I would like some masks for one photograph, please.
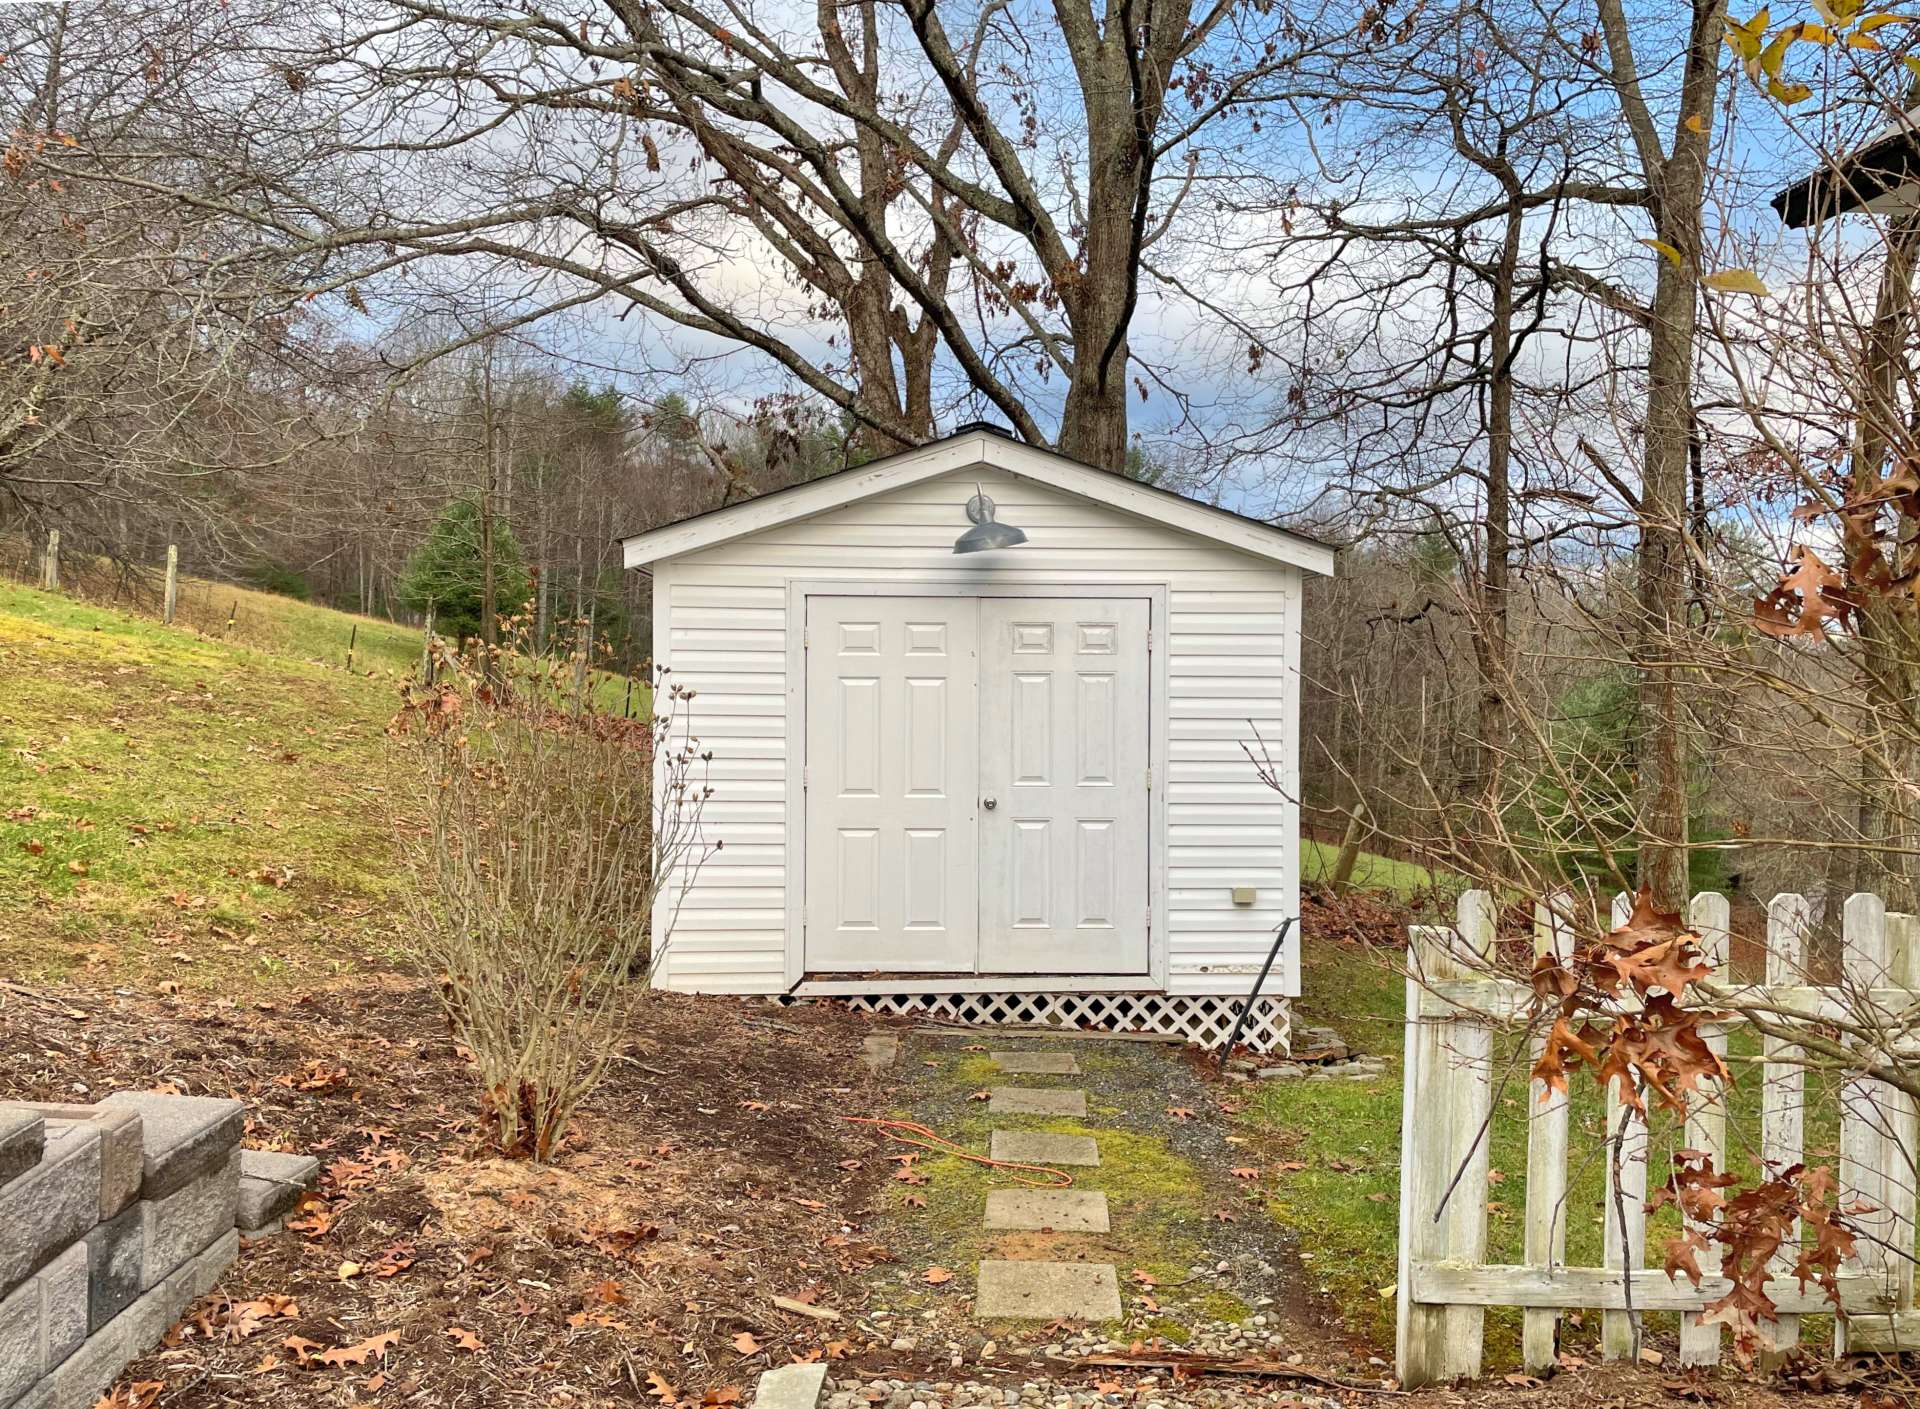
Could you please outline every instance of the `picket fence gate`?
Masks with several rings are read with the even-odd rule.
[[[1456,927],[1411,927],[1407,981],[1397,1297],[1397,1375],[1406,1387],[1478,1376],[1488,1307],[1521,1308],[1523,1364],[1535,1372],[1555,1364],[1559,1316],[1567,1310],[1599,1310],[1603,1356],[1637,1357],[1643,1312],[1680,1312],[1679,1359],[1683,1365],[1713,1365],[1723,1354],[1723,1325],[1702,1321],[1702,1309],[1730,1288],[1710,1254],[1702,1253],[1703,1284],[1645,1267],[1648,1128],[1635,1116],[1625,1127],[1616,1207],[1612,1158],[1586,1150],[1605,1170],[1603,1266],[1567,1266],[1564,1255],[1568,1218],[1569,1098],[1516,1071],[1528,1099],[1523,1262],[1504,1266],[1485,1262],[1495,1034],[1525,1014],[1533,996],[1525,983],[1487,976],[1495,928],[1494,897],[1479,889],[1460,896]],[[1913,1309],[1916,1117],[1911,1098],[1884,1083],[1852,1079],[1839,1092],[1839,1204],[1866,1202],[1878,1211],[1859,1216],[1858,1251],[1838,1278],[1845,1318],[1836,1321],[1835,1353],[1920,1348],[1920,1313]],[[1856,893],[1844,906],[1840,984],[1817,988],[1805,980],[1811,906],[1801,894],[1782,894],[1768,907],[1766,982],[1740,990],[1798,1015],[1868,1013],[1876,1030],[1910,1041],[1907,1029],[1920,1025],[1920,920],[1888,911],[1879,896]],[[1782,1167],[1801,1162],[1804,1144],[1806,1072],[1790,1060],[1791,1040],[1762,1037],[1761,1158]],[[1824,1288],[1785,1276],[1786,1256],[1767,1289],[1782,1316],[1761,1331],[1776,1353],[1799,1344],[1800,1317],[1833,1310]],[[1688,1106],[1684,1144],[1714,1155],[1714,1167],[1752,1176],[1752,1150],[1729,1150],[1722,1093],[1710,1090]],[[1721,894],[1695,895],[1688,916],[1715,968],[1725,974],[1730,906]],[[1570,958],[1574,927],[1543,905],[1535,911],[1534,951]],[[1608,1091],[1607,1134],[1621,1130],[1621,1102]],[[1716,1051],[1726,1053],[1726,1024],[1707,1032]],[[1623,923],[1631,905],[1624,895],[1614,902],[1614,923]]]

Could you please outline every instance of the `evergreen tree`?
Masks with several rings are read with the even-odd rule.
[[[434,611],[436,630],[461,642],[480,633],[484,578],[479,504],[469,497],[452,500],[441,512],[425,539],[409,558],[400,585],[400,600],[407,608],[424,613],[431,606]],[[493,526],[494,556],[494,611],[497,616],[511,614],[527,605],[531,589],[517,542],[505,520],[496,515]]]

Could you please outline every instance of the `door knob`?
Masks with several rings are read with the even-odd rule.
[[[992,810],[996,808],[997,804],[997,799],[992,796],[988,796],[983,799],[983,805],[986,810]]]

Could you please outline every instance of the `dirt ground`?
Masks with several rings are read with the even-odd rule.
[[[877,1137],[838,1116],[876,1098],[858,1053],[867,1024],[836,1008],[787,1009],[657,994],[644,1002],[635,1039],[590,1101],[560,1158],[548,1169],[487,1158],[475,1139],[472,1086],[430,995],[417,985],[392,980],[257,1006],[60,991],[57,999],[0,987],[0,1097],[93,1101],[123,1087],[237,1097],[248,1106],[248,1145],[316,1152],[325,1168],[320,1195],[286,1233],[249,1246],[217,1297],[199,1305],[168,1346],[131,1366],[128,1380],[164,1382],[167,1404],[667,1402],[729,1397],[770,1365],[826,1353],[832,1325],[774,1310],[772,1296],[831,1304],[857,1271],[888,1255],[845,1216],[885,1174]],[[378,1353],[323,1366],[319,1356],[392,1335]]]
[[[1074,1327],[978,1327],[969,1306],[982,1171],[895,1143],[846,1115],[906,1115],[970,1141],[985,1112],[973,1099],[989,1036],[912,1032],[835,1009],[656,995],[642,1003],[631,1042],[551,1167],[492,1159],[475,1135],[471,1081],[429,992],[411,981],[359,979],[293,1000],[254,1003],[0,985],[0,1096],[90,1101],[129,1087],[237,1097],[247,1104],[249,1145],[315,1151],[326,1168],[319,1194],[283,1234],[249,1245],[217,1294],[200,1302],[161,1347],[130,1366],[116,1402],[182,1406],[724,1405],[749,1397],[761,1370],[797,1359],[834,1361],[839,1376],[924,1382],[926,1409],[956,1380],[1041,1384],[1044,1398],[1168,1405],[1418,1402],[1616,1409],[1679,1402],[1768,1406],[1817,1396],[1726,1375],[1680,1378],[1641,1368],[1578,1366],[1541,1385],[1502,1382],[1405,1396],[1378,1387],[1389,1352],[1347,1332],[1338,1306],[1304,1293],[1296,1249],[1231,1172],[1243,1155],[1219,1104],[1234,1098],[1178,1050],[1150,1044],[1076,1043],[1096,1110],[1135,1111],[1139,1177],[1116,1185],[1115,1201],[1141,1213],[1125,1247],[1084,1251],[1127,1258],[1129,1316],[1142,1348],[1176,1344],[1199,1328],[1264,1314],[1304,1367],[1366,1388],[1215,1377],[1185,1382],[1162,1373],[1060,1365],[1047,1351]],[[860,1060],[862,1038],[886,1025],[908,1037],[900,1064],[877,1077]],[[814,1308],[814,1316],[777,1309],[775,1296]]]

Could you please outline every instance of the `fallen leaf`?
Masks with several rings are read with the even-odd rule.
[[[1238,1167],[1230,1169],[1230,1173],[1233,1177],[1245,1180],[1256,1180],[1259,1176],[1261,1170],[1257,1167]]]
[[[923,1280],[929,1284],[938,1285],[948,1282],[953,1278],[953,1272],[946,1268],[938,1266],[930,1266],[923,1275]]]
[[[479,1352],[485,1348],[485,1342],[472,1330],[452,1325],[444,1333],[454,1344],[456,1348],[471,1353]]]
[[[732,1336],[732,1344],[737,1351],[744,1356],[756,1354],[761,1350],[760,1344],[750,1331],[743,1330]]]
[[[321,1352],[314,1358],[323,1365],[364,1365],[377,1356],[383,1355],[401,1339],[398,1332],[389,1331],[375,1335],[352,1345]]]

